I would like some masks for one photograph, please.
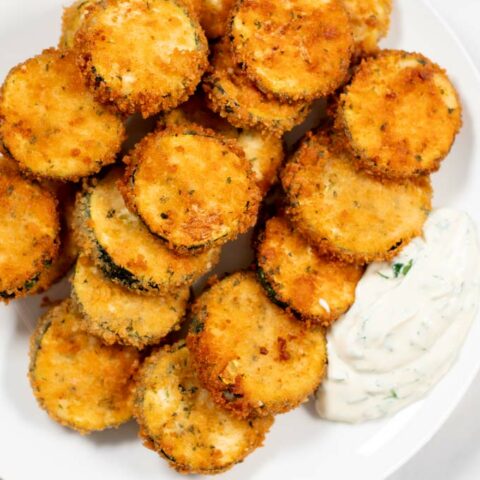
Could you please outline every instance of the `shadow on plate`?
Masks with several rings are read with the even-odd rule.
[[[110,429],[98,432],[95,432],[85,437],[85,439],[93,443],[98,447],[116,445],[124,443],[138,442],[142,441],[138,437],[138,427],[135,421],[132,420],[115,429]]]

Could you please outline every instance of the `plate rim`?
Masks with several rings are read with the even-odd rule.
[[[447,409],[439,413],[436,425],[431,431],[427,431],[423,436],[412,442],[408,452],[388,467],[384,468],[384,472],[381,478],[386,479],[393,474],[416,457],[422,450],[439,432],[453,413],[458,407],[461,401],[471,387],[474,380],[480,372],[480,356],[478,356],[476,362],[475,368],[471,369],[470,373],[460,389],[456,390],[454,394],[454,400]],[[470,54],[457,34],[446,20],[438,11],[430,0],[420,0],[424,5],[441,25],[462,53],[464,58],[467,62],[480,92],[480,69],[477,67]],[[480,308],[473,321],[480,322]],[[473,133],[475,136],[475,129]]]
[[[461,387],[452,394],[454,398],[446,408],[438,412],[437,419],[433,428],[427,431],[422,435],[417,437],[413,437],[411,443],[396,460],[391,461],[389,465],[385,465],[384,468],[378,470],[378,474],[384,479],[395,473],[400,468],[412,460],[416,455],[420,454],[422,450],[441,429],[457,408],[469,389],[470,389],[475,378],[480,371],[480,356],[478,356],[473,369],[469,370],[469,374]],[[480,71],[464,44],[445,18],[438,12],[437,8],[433,5],[431,0],[422,0],[421,2],[435,20],[442,28],[461,53],[463,58],[469,66],[470,71],[474,79],[473,81],[480,92]],[[479,131],[480,115],[475,115],[472,124],[476,126],[473,130],[473,135]],[[480,310],[475,317],[474,322],[480,322]],[[392,0],[396,3],[400,3],[403,0]],[[65,4],[65,0],[62,0],[62,4]],[[9,306],[15,308],[13,304]]]

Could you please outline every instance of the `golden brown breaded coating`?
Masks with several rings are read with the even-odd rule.
[[[226,137],[236,139],[245,154],[246,158],[250,163],[259,188],[263,196],[277,179],[278,170],[284,159],[283,141],[275,135],[249,129],[237,129],[231,125],[224,119],[207,108],[203,96],[196,94],[178,108],[171,111],[160,120],[160,125],[170,127],[191,127],[193,123],[212,130]]]
[[[177,329],[185,313],[189,296],[189,287],[185,286],[167,293],[163,296],[150,296],[140,295],[108,280],[89,257],[82,255],[77,261],[72,281],[72,298],[75,305],[82,314],[82,327],[88,332],[101,338],[104,343],[109,344],[118,343],[139,348],[158,343],[172,330]]]
[[[49,192],[42,189],[37,183],[21,177],[14,165],[0,155],[0,284],[0,300],[6,301],[26,295],[32,291],[46,267],[56,260],[58,248],[59,221],[55,198]]]
[[[41,318],[31,337],[29,376],[33,391],[39,404],[56,422],[84,434],[117,426],[129,420],[132,415],[133,403],[132,378],[139,365],[139,352],[131,347],[106,346],[97,338],[84,332],[80,328],[81,319],[72,307],[69,299],[52,308]]]
[[[394,178],[404,178],[424,174],[435,171],[439,168],[441,160],[448,154],[461,124],[461,105],[455,89],[449,80],[445,71],[422,55],[398,51],[384,51],[376,57],[364,60],[357,71],[351,83],[341,97],[337,121],[339,126],[345,130],[359,166],[376,175]]]
[[[326,345],[323,328],[308,329],[303,322],[298,321],[269,300],[262,287],[256,280],[253,272],[238,272],[217,283],[199,297],[192,308],[192,325],[187,340],[201,382],[212,395],[216,403],[242,417],[268,415],[286,412],[306,400],[323,378],[326,364]]]
[[[412,238],[421,234],[423,225],[431,208],[432,188],[428,177],[421,177],[410,181],[396,182],[379,179],[355,169],[352,157],[345,149],[342,142],[321,133],[315,136],[309,135],[291,160],[287,164],[281,176],[289,204],[287,213],[294,225],[321,253],[333,256],[345,261],[359,264],[390,259],[396,255]]]
[[[248,75],[262,91],[288,101],[311,100],[331,93],[340,86],[347,74],[353,47],[353,37],[348,15],[341,0],[291,0],[287,1],[267,0],[239,0],[234,10],[230,32],[235,59],[244,66]]]
[[[169,127],[173,128],[178,127],[191,127],[193,123],[206,129],[210,129],[228,138],[236,139],[238,135],[238,129],[232,125],[224,118],[220,116],[207,107],[206,96],[200,91],[198,91],[188,99],[188,101],[182,104],[177,108],[170,111],[161,116],[159,122],[159,128]]]
[[[199,19],[201,12],[202,7],[204,0],[183,0],[183,4],[184,3],[189,7],[192,14],[199,20]]]
[[[267,221],[265,229],[260,236],[257,248],[258,275],[262,284],[272,299],[297,313],[304,319],[326,326],[330,325],[351,306],[355,299],[355,288],[363,273],[363,269],[355,265],[347,264],[318,254],[284,217],[274,217]]]
[[[75,46],[78,56],[78,63],[91,89],[102,103],[114,103],[121,112],[130,113],[139,112],[145,117],[176,106],[186,100],[194,91],[208,63],[208,43],[196,17],[187,5],[177,0],[111,0],[98,3],[88,15],[75,36]]]
[[[48,268],[41,272],[37,283],[31,292],[36,294],[47,290],[54,284],[61,280],[67,273],[73,265],[78,255],[79,251],[74,232],[75,216],[75,201],[76,189],[72,187],[72,184],[62,184],[62,191],[57,194],[59,213],[60,211],[60,243],[59,252],[57,257]]]
[[[207,38],[212,39],[222,37],[227,33],[229,20],[236,0],[202,0],[201,3],[200,18],[200,22],[206,34]]]
[[[350,17],[355,45],[355,51],[354,56],[358,58],[378,51],[378,41],[387,35],[390,23],[390,17],[392,9],[392,0],[343,0],[344,5]]]
[[[80,28],[89,12],[100,0],[78,0],[69,6],[64,8],[62,19],[62,32],[58,47],[62,49],[72,49],[74,46],[74,38],[76,33]]]
[[[202,85],[207,95],[207,102],[209,107],[237,127],[261,130],[269,134],[280,136],[302,122],[306,117],[310,108],[310,103],[302,101],[291,103],[281,103],[278,99],[266,97],[255,85],[236,65],[232,57],[229,39],[225,39],[213,47],[213,56],[212,65]]]
[[[181,473],[215,474],[229,469],[261,445],[273,421],[271,416],[247,420],[238,418],[214,403],[209,393],[201,385],[195,373],[195,366],[183,340],[175,345],[156,350],[146,360],[137,377],[134,414],[140,426],[140,432],[146,446],[156,451],[168,461],[171,466]]]
[[[255,223],[260,197],[254,176],[243,152],[235,141],[216,134],[195,124],[192,128],[170,128],[155,132],[144,138],[124,160],[128,165],[123,182],[122,193],[128,205],[135,210],[152,232],[165,240],[169,247],[183,253],[201,252],[209,248],[223,244],[249,229]]]
[[[228,22],[230,18],[232,10],[236,0],[184,0],[195,14],[198,19],[205,34],[208,39],[215,39],[226,35],[228,28]]]
[[[20,170],[17,162],[14,161],[11,157],[5,156],[2,153],[1,143],[0,146],[0,171],[2,172],[6,171],[9,173],[20,174]]]
[[[0,140],[3,144],[3,150],[18,162],[21,169],[35,176],[66,180],[77,180],[82,177],[98,172],[102,167],[115,161],[115,155],[119,151],[125,135],[125,130],[122,120],[96,101],[84,85],[72,52],[48,49],[41,54],[12,69],[8,75],[2,88],[0,99]]]
[[[278,172],[284,158],[283,142],[275,136],[266,134],[253,130],[246,129],[239,132],[237,139],[238,144],[243,150],[247,159],[250,163],[258,186],[262,195],[266,194],[269,189],[277,180]]]
[[[180,256],[167,248],[164,242],[150,233],[139,217],[130,211],[126,206],[117,185],[122,171],[114,170],[96,184],[87,188],[79,200],[78,217],[80,243],[83,249],[90,254],[97,264],[108,278],[138,293],[157,294],[165,294],[184,285],[189,286],[206,273],[219,261],[220,249],[214,248],[195,256]]]

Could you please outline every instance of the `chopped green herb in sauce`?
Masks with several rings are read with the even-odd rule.
[[[388,279],[397,278],[402,275],[402,276],[406,276],[411,269],[413,265],[413,259],[410,259],[406,264],[398,262],[399,263],[394,263],[392,266],[393,273],[393,277],[391,277],[379,271],[376,273],[383,278]]]

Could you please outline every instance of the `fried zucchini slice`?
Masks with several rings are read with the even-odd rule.
[[[161,296],[151,296],[139,295],[108,280],[90,258],[82,255],[77,261],[72,281],[72,298],[77,308],[82,314],[82,325],[86,331],[101,338],[107,344],[119,343],[139,348],[158,343],[171,331],[177,328],[185,313],[189,296],[189,287],[185,286]]]
[[[239,0],[234,10],[231,23],[230,36],[236,61],[244,66],[247,74],[263,92],[288,101],[311,100],[332,93],[344,80],[347,75],[353,48],[353,37],[348,15],[341,0],[291,0],[284,2],[273,0]]]
[[[421,234],[423,225],[431,208],[432,188],[428,177],[421,177],[401,183],[379,179],[355,169],[352,157],[342,143],[324,133],[315,136],[310,134],[283,171],[282,180],[289,204],[287,213],[294,225],[321,253],[333,256],[345,261],[359,264],[390,259],[397,254],[412,238]]]
[[[39,404],[56,422],[84,434],[117,426],[129,420],[133,412],[133,397],[132,378],[139,365],[139,352],[131,347],[106,346],[97,338],[80,330],[81,319],[72,306],[70,300],[66,299],[52,308],[41,318],[31,337],[29,377],[34,394]]]
[[[124,178],[122,192],[128,205],[135,210],[152,232],[167,242],[170,247],[182,253],[200,252],[217,245],[223,244],[249,229],[255,223],[260,198],[260,194],[250,167],[237,143],[199,126],[189,128],[167,129],[153,133],[144,138],[124,160],[128,166]]]
[[[202,7],[204,0],[184,0],[184,3],[190,8],[191,12],[195,15],[197,19],[199,19],[201,12]]]
[[[421,175],[438,170],[441,160],[448,154],[461,125],[461,107],[459,98],[445,71],[422,55],[398,51],[384,51],[375,58],[370,58],[362,62],[351,83],[341,97],[337,123],[345,130],[359,166],[374,174],[392,178],[403,178]]]
[[[13,173],[19,174],[20,172],[17,162],[14,161],[11,157],[5,156],[2,153],[1,143],[0,146],[0,171],[2,172],[6,171],[8,173],[12,172]]]
[[[191,127],[195,124],[207,129],[210,129],[228,138],[236,139],[238,136],[238,129],[230,124],[227,120],[221,117],[217,114],[207,107],[206,97],[201,91],[197,91],[194,95],[189,98],[187,102],[184,103],[177,108],[170,111],[162,116],[159,121],[159,128]]]
[[[216,403],[242,417],[282,413],[296,407],[310,395],[323,378],[326,362],[326,346],[323,328],[308,329],[305,324],[294,319],[285,311],[270,301],[261,286],[256,280],[253,272],[238,272],[217,283],[199,297],[192,308],[192,326],[187,338],[188,346],[193,356],[199,377],[205,388],[210,391]]]
[[[62,192],[57,196],[60,214],[60,233],[59,237],[60,241],[59,252],[57,258],[45,270],[41,272],[37,283],[30,293],[38,294],[45,291],[64,277],[73,265],[78,255],[79,251],[74,232],[75,216],[75,201],[76,189],[72,188],[70,184],[63,184],[65,186]]]
[[[283,142],[275,136],[266,134],[253,130],[241,130],[238,135],[237,142],[243,150],[247,159],[250,163],[258,186],[262,195],[266,194],[270,187],[276,182],[278,172],[284,158]]]
[[[363,269],[355,265],[344,263],[318,254],[284,217],[274,217],[267,221],[264,232],[260,236],[257,248],[257,255],[258,275],[267,292],[273,300],[291,309],[303,318],[328,327],[343,313],[351,306],[355,298],[355,288],[363,273]]]
[[[212,130],[226,137],[236,139],[245,154],[246,159],[250,162],[256,181],[262,195],[266,194],[270,187],[277,179],[277,174],[284,157],[283,143],[281,139],[274,135],[250,129],[237,129],[231,125],[224,119],[207,108],[202,95],[195,95],[178,108],[171,111],[161,119],[160,124],[169,127],[191,127],[193,123]]]
[[[0,156],[0,230],[0,300],[6,301],[24,296],[32,291],[46,268],[55,261],[58,253],[58,246],[59,220],[55,198],[47,191],[42,189],[38,184],[21,177],[14,166]]]
[[[74,38],[76,33],[83,23],[87,15],[100,0],[77,0],[68,7],[64,8],[62,19],[62,32],[59,44],[59,48],[64,49],[72,49],[74,46]]]
[[[232,125],[241,128],[250,128],[260,130],[270,134],[280,136],[302,122],[306,117],[310,109],[310,103],[302,101],[291,103],[282,103],[274,98],[269,98],[259,90],[253,82],[236,66],[231,54],[230,43],[225,39],[213,47],[213,59],[211,68],[205,78],[202,86],[207,96],[207,101],[209,108],[228,120]]]
[[[118,170],[113,170],[95,185],[89,186],[79,200],[78,219],[81,245],[93,258],[106,277],[138,293],[165,294],[184,285],[189,286],[196,280],[211,269],[219,261],[220,249],[214,248],[196,256],[180,256],[168,249],[163,241],[151,234],[137,215],[128,210],[117,185],[122,173]]]
[[[378,44],[379,40],[386,36],[388,32],[390,23],[390,17],[392,9],[392,0],[343,0],[346,9],[350,17],[355,45],[354,57],[357,58],[374,53],[378,50]]]
[[[228,23],[235,1],[236,0],[201,0],[201,9],[199,15],[201,25],[206,34],[207,38],[212,39],[222,37],[227,34],[228,27]]]
[[[156,451],[166,459],[173,468],[182,473],[214,474],[227,470],[242,460],[255,449],[261,446],[266,434],[273,422],[273,417],[269,416],[248,420],[238,418],[214,403],[209,393],[201,385],[195,373],[194,364],[184,341],[156,350],[145,361],[137,377],[134,414],[140,426],[140,434],[146,446]]]
[[[197,17],[208,39],[215,39],[226,35],[228,28],[228,21],[231,15],[235,0],[185,0]]]
[[[100,101],[104,103],[114,103],[121,112],[130,114],[138,111],[145,117],[176,106],[186,100],[193,92],[208,64],[208,43],[196,17],[187,5],[178,0],[111,0],[96,4],[94,9],[90,12],[75,36],[75,48],[78,53],[78,63],[90,87]]]
[[[113,163],[125,136],[125,130],[122,120],[96,101],[84,85],[72,52],[48,49],[41,54],[12,69],[8,75],[2,88],[0,99],[0,140],[3,144],[3,149],[18,162],[21,169],[35,176],[74,181],[97,172],[105,165]]]

